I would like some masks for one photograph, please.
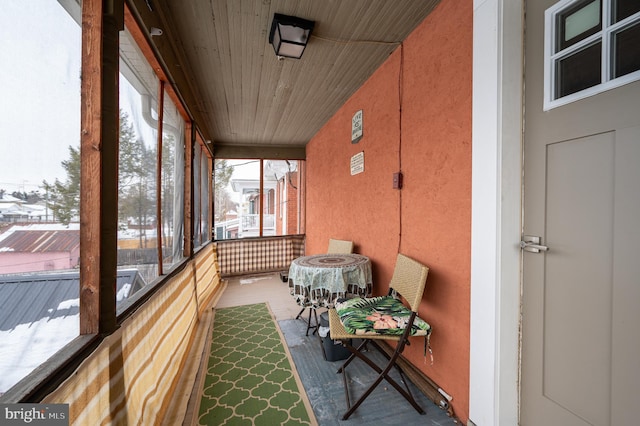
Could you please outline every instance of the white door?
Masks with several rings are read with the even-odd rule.
[[[523,313],[521,399],[521,424],[525,426],[620,425],[640,424],[640,271],[635,269],[640,266],[640,81],[635,81],[640,63],[640,0],[584,0],[572,1],[534,0],[526,2],[525,64],[524,235],[540,237],[540,245],[549,247],[549,251],[523,252]],[[546,26],[554,25],[557,31],[545,39],[545,11],[553,6]],[[548,50],[560,53],[545,62],[545,40],[550,40]],[[545,87],[544,72],[546,66],[550,82]],[[545,89],[549,108],[544,111]],[[583,97],[585,87],[591,96]]]

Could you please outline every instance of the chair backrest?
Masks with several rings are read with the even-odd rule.
[[[419,306],[422,298],[426,283],[427,276],[429,268],[414,260],[402,254],[398,254],[394,271],[390,284],[390,288],[392,288],[403,296],[409,304],[413,312],[417,312]]]
[[[332,254],[337,254],[339,253],[344,254],[353,252],[353,242],[351,241],[331,239],[330,238],[327,253]]]

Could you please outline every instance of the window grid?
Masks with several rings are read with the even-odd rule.
[[[545,90],[544,103],[544,111],[563,105],[621,86],[640,79],[640,70],[615,78],[614,73],[613,41],[616,34],[640,22],[640,11],[633,14],[618,22],[612,22],[616,19],[612,15],[613,0],[601,0],[602,29],[580,41],[562,50],[557,48],[558,26],[558,16],[564,11],[576,4],[580,0],[565,0],[548,9],[545,13],[545,65],[544,86]],[[562,97],[556,95],[559,82],[556,70],[560,61],[572,55],[576,52],[596,43],[601,43],[601,80],[600,84],[585,89]]]

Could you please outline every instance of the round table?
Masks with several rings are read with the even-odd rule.
[[[371,296],[372,288],[372,282],[371,263],[368,257],[358,254],[321,254],[319,255],[305,256],[295,259],[290,266],[288,278],[289,282],[290,292],[300,306],[317,308],[321,306],[331,308],[337,298],[366,297]]]

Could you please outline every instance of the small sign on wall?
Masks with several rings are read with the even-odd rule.
[[[363,172],[364,170],[364,151],[358,153],[351,157],[350,166],[351,170],[351,174],[352,176]]]
[[[362,139],[363,133],[363,114],[362,110],[358,110],[354,115],[352,119],[352,144],[358,143]]]

